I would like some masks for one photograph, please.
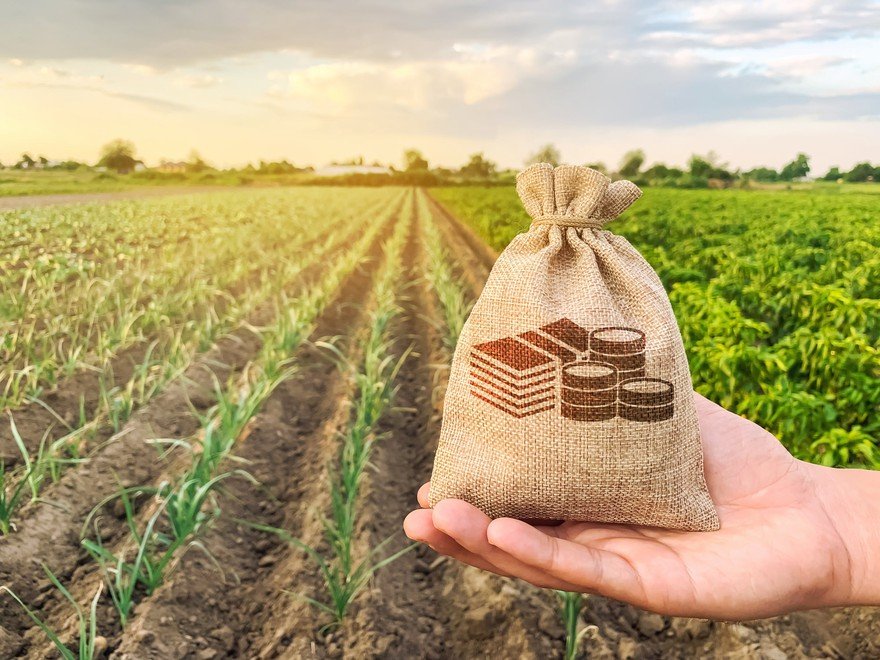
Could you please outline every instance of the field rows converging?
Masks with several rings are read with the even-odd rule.
[[[152,659],[181,658],[531,658],[707,656],[708,649],[732,657],[871,657],[870,641],[853,646],[838,629],[863,621],[863,609],[805,613],[741,625],[663,617],[608,599],[549,591],[461,565],[407,540],[400,529],[420,487],[430,476],[453,353],[472,305],[482,290],[508,228],[480,223],[485,214],[504,218],[501,193],[393,188],[380,189],[304,188],[256,191],[7,212],[19,235],[0,239],[0,289],[11,297],[0,313],[6,340],[0,387],[5,416],[0,434],[0,586],[0,657]],[[28,240],[41,240],[46,254],[36,256],[25,247]],[[860,332],[871,332],[870,320],[854,318]],[[42,344],[27,344],[39,331]]]
[[[302,271],[300,281],[293,283],[291,292],[300,294],[288,299],[283,291],[257,315],[271,322],[264,327],[245,326],[220,342],[199,362],[191,364],[184,374],[152,404],[147,406],[109,442],[96,448],[95,453],[69,471],[38,500],[23,510],[18,530],[0,550],[9,561],[1,561],[5,582],[27,596],[40,577],[23,570],[33,552],[23,552],[25,548],[48,547],[41,555],[46,567],[62,577],[79,562],[79,537],[84,516],[105,498],[124,488],[137,489],[154,481],[175,461],[166,457],[157,461],[157,450],[144,442],[187,431],[187,436],[202,427],[224,426],[209,416],[237,423],[260,395],[244,396],[240,390],[227,392],[221,383],[236,376],[257,390],[271,389],[285,364],[276,352],[285,350],[308,334],[308,328],[334,291],[334,286],[359,263],[382,223],[399,203],[386,197],[383,212],[373,214],[367,206],[350,215],[359,220],[360,230],[348,248],[342,241],[341,257],[329,269],[327,260],[315,263],[310,274]],[[266,368],[257,378],[253,378],[261,359]],[[73,505],[62,510],[53,504],[67,502]],[[334,223],[345,225],[345,216],[331,219]],[[203,412],[194,419],[190,409]],[[199,449],[207,445],[203,433]],[[337,237],[344,239],[348,232],[343,230]],[[337,227],[327,235],[337,236]],[[104,530],[103,535],[112,538],[112,534]],[[310,279],[315,284],[303,287]],[[365,219],[369,231],[363,231]]]
[[[166,315],[160,315],[161,323],[151,334],[131,338],[134,345],[117,351],[106,358],[101,366],[77,365],[80,371],[63,380],[40,398],[32,397],[29,404],[9,410],[10,426],[0,436],[0,451],[6,466],[21,461],[21,443],[31,452],[39,448],[49,463],[78,458],[85,440],[92,439],[108,426],[117,431],[134,409],[157,393],[164,384],[183,371],[194,355],[207,349],[215,339],[229,331],[257,310],[266,300],[273,300],[298,281],[298,277],[308,265],[317,262],[354,232],[355,213],[342,217],[332,233],[322,237],[321,221],[314,218],[308,219],[313,226],[304,226],[301,238],[295,237],[280,246],[285,252],[267,252],[252,260],[254,270],[249,285],[233,290],[216,289],[201,314],[174,322]],[[217,269],[236,270],[218,262]],[[32,480],[40,480],[38,469]]]

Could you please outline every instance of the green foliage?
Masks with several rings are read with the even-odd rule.
[[[628,151],[623,157],[619,167],[618,172],[621,177],[630,178],[637,176],[641,167],[645,160],[645,154],[643,150],[639,149]]]
[[[444,246],[440,232],[434,223],[427,205],[427,199],[423,193],[418,199],[418,211],[423,220],[424,242],[428,260],[426,272],[427,278],[439,301],[444,320],[443,327],[444,344],[448,354],[451,358],[468,315],[473,304],[464,293],[464,288],[459,278],[455,273],[448,253]]]
[[[809,156],[803,153],[799,153],[793,161],[785,165],[779,174],[779,178],[784,181],[790,181],[794,179],[806,176],[810,172],[809,160]]]
[[[22,599],[6,586],[0,586],[0,591],[6,592],[11,596],[52,643],[61,658],[65,660],[91,660],[97,656],[96,640],[98,636],[97,625],[97,607],[102,591],[103,585],[99,587],[91,601],[89,609],[87,614],[83,609],[47,566],[43,565],[43,569],[52,584],[73,607],[77,622],[78,645],[76,654],[65,644],[61,640],[58,634],[54,631],[30,608],[24,603]]]
[[[566,634],[566,647],[564,656],[565,660],[576,660],[579,656],[579,649],[584,635],[589,628],[580,628],[580,615],[586,603],[587,596],[580,593],[557,590],[556,592],[559,602],[559,611]]]
[[[464,176],[478,178],[487,178],[493,175],[496,171],[496,167],[495,163],[485,158],[482,152],[471,154],[468,162],[461,168],[460,173]]]
[[[629,239],[656,270],[667,289],[680,326],[697,391],[772,431],[797,457],[828,465],[880,466],[880,323],[880,232],[876,197],[870,194],[833,195],[807,191],[696,191],[647,189],[642,200],[610,228]],[[438,188],[432,193],[499,251],[530,223],[512,188]]]

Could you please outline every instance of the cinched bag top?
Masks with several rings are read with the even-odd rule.
[[[637,185],[629,181],[621,180],[613,182],[602,173],[586,166],[572,165],[562,165],[555,168],[548,163],[537,163],[518,173],[516,180],[516,189],[527,212],[533,220],[533,225],[554,224],[565,226],[601,228],[604,223],[615,218],[635,202],[643,194]]]

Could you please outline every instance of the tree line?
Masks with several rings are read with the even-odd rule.
[[[625,154],[616,170],[612,170],[601,163],[592,163],[588,165],[611,175],[629,179],[642,185],[655,185],[681,187],[708,187],[712,184],[719,185],[731,185],[736,182],[747,183],[752,181],[762,183],[791,182],[805,179],[811,173],[810,158],[806,153],[800,153],[778,170],[765,166],[748,169],[734,169],[725,163],[721,163],[717,154],[711,151],[704,155],[695,154],[691,156],[685,169],[656,162],[644,169],[646,160],[644,150],[634,149]],[[880,181],[880,165],[873,165],[868,161],[856,164],[850,171],[843,171],[838,166],[831,167],[827,173],[818,178],[825,181],[858,182]],[[555,165],[563,162],[559,151],[552,143],[542,147],[525,161],[527,165],[536,162],[548,162]]]
[[[640,185],[693,188],[746,186],[752,183],[785,183],[807,179],[811,171],[810,156],[800,153],[778,170],[764,166],[748,169],[732,168],[714,152],[692,155],[685,167],[678,167],[656,162],[647,167],[645,153],[642,149],[634,149],[625,153],[615,170],[598,161],[587,165],[616,178],[626,178]],[[411,148],[404,150],[401,167],[374,161],[369,165],[376,171],[363,173],[355,171],[339,176],[325,177],[319,182],[379,185],[390,182],[411,185],[438,185],[454,183],[509,183],[516,172],[508,169],[501,169],[482,152],[473,153],[461,167],[432,167],[420,149]],[[129,141],[118,139],[104,145],[94,166],[76,161],[51,161],[43,156],[33,157],[26,153],[10,168],[23,170],[44,169],[55,170],[102,169],[122,175],[145,169],[144,175],[163,174],[172,169],[175,175],[201,174],[219,171],[193,150],[186,161],[179,163],[163,163],[158,168],[150,169],[137,157],[135,146]],[[249,164],[242,168],[222,170],[247,175],[293,175],[314,173],[314,166],[296,166],[287,160],[275,161],[260,160],[257,165]],[[880,166],[864,161],[845,171],[835,166],[817,179],[835,182],[880,182]],[[543,161],[558,166],[562,161],[561,153],[554,144],[545,144],[524,160],[526,165]],[[362,155],[345,161],[332,161],[333,166],[363,166],[367,163]]]

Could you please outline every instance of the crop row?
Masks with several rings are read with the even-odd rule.
[[[28,486],[32,502],[38,498],[41,486],[59,479],[62,467],[87,460],[90,442],[103,431],[117,433],[135,409],[151,400],[170,382],[182,374],[199,352],[204,350],[222,334],[230,331],[252,313],[259,303],[276,308],[276,317],[291,313],[285,291],[295,284],[305,268],[315,264],[345,244],[350,228],[361,215],[353,213],[348,217],[341,217],[334,231],[325,239],[312,245],[301,255],[293,248],[285,259],[277,259],[272,268],[275,276],[264,278],[258,290],[249,290],[239,305],[227,305],[221,310],[214,310],[203,320],[195,319],[153,341],[140,364],[134,370],[130,380],[120,386],[108,386],[104,378],[99,381],[99,396],[95,409],[89,412],[81,405],[77,420],[59,437],[48,443],[46,434],[41,438],[22,439],[10,413],[10,431],[22,456],[21,465],[11,474],[0,465],[0,482],[7,486],[0,495],[0,532],[7,533],[12,529],[11,519]],[[295,320],[288,317],[286,324],[293,325]]]
[[[330,496],[329,513],[319,514],[323,535],[322,544],[312,546],[280,529],[263,526],[258,528],[275,533],[306,553],[315,563],[323,582],[324,594],[305,598],[331,618],[325,629],[341,625],[352,603],[366,586],[376,571],[396,559],[410,548],[383,557],[383,553],[391,538],[373,547],[356,549],[361,487],[375,444],[379,439],[376,432],[377,425],[396,393],[395,380],[406,355],[395,358],[391,351],[394,321],[401,311],[397,299],[402,269],[402,248],[411,224],[409,216],[398,220],[392,235],[383,246],[385,261],[377,275],[368,302],[367,328],[354,352],[360,359],[354,362],[332,344],[323,344],[336,354],[341,368],[349,374],[354,385],[348,421],[339,435],[340,445],[336,460],[327,467],[327,485]]]
[[[170,452],[179,470],[157,486],[145,485],[125,488],[110,496],[90,514],[83,528],[83,546],[95,563],[100,576],[94,603],[106,590],[118,614],[118,625],[124,628],[129,623],[133,606],[138,599],[148,596],[165,581],[183,553],[200,546],[199,539],[220,513],[220,500],[215,496],[217,488],[226,480],[233,477],[252,479],[243,467],[235,465],[233,454],[236,443],[246,433],[250,422],[277,386],[297,372],[293,352],[309,335],[316,320],[342,281],[364,260],[366,252],[397,205],[385,203],[385,212],[376,215],[362,206],[359,216],[368,223],[358,237],[325,268],[320,277],[299,296],[289,300],[282,291],[275,300],[276,314],[268,325],[254,329],[260,336],[261,346],[255,358],[239,375],[225,384],[215,383],[215,405],[200,418],[200,429],[193,437],[156,442]],[[102,509],[114,502],[120,502],[128,530],[123,539],[106,543],[99,524]],[[95,647],[95,608],[88,612],[75,604],[76,615],[81,625],[79,632],[80,657],[90,657]],[[76,657],[32,608],[26,611],[47,634],[59,653],[66,657]],[[50,579],[65,599],[70,593],[51,572]],[[334,244],[347,233],[341,232],[329,243]],[[104,621],[101,628],[106,629],[111,625]]]
[[[208,324],[216,308],[239,304],[274,279],[284,254],[300,245],[307,245],[327,231],[322,222],[327,217],[345,217],[347,209],[370,200],[381,203],[381,199],[361,193],[329,197],[326,204],[307,193],[262,193],[239,196],[201,197],[55,209],[7,212],[0,219],[10,229],[0,241],[0,327],[2,331],[0,382],[0,408],[17,405],[27,397],[35,397],[84,366],[101,368],[119,351],[166,329],[205,319]],[[244,252],[252,255],[251,259],[237,258]]]
[[[473,297],[467,293],[464,284],[456,274],[449,252],[444,246],[442,237],[429,209],[427,196],[421,195],[419,201],[419,210],[426,220],[424,224],[424,242],[428,260],[426,276],[436,296],[445,321],[443,333],[447,367],[451,364],[452,357],[463,326],[474,302]],[[580,644],[586,630],[581,624],[581,613],[586,604],[586,597],[579,593],[555,591],[559,605],[558,610],[565,633],[566,645],[564,657],[568,660],[573,660],[578,657]]]

